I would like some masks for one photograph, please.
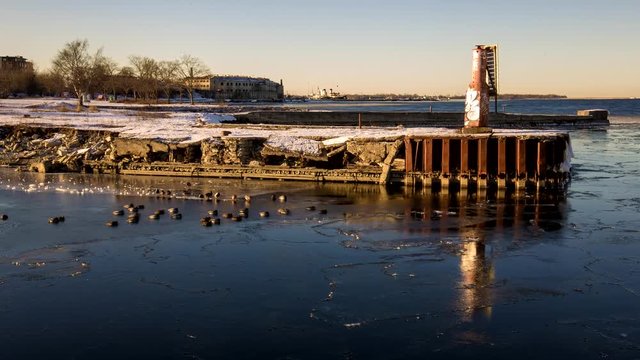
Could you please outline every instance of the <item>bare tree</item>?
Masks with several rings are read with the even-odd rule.
[[[157,99],[157,94],[159,85],[158,76],[159,67],[157,61],[149,57],[131,56],[129,58],[137,80],[137,92],[143,94],[144,94],[144,99],[148,101],[152,98]]]
[[[158,76],[160,83],[160,85],[163,90],[164,94],[167,98],[167,103],[170,103],[171,95],[173,89],[177,87],[179,79],[178,78],[178,70],[180,66],[179,61],[162,61],[158,63]]]
[[[100,67],[105,58],[102,54],[102,49],[97,50],[93,56],[89,52],[89,44],[87,40],[77,40],[67,43],[58,53],[53,61],[53,72],[61,77],[70,88],[73,88],[75,94],[78,98],[78,108],[80,109],[83,105],[83,96],[89,92],[96,81],[100,73]]]
[[[64,80],[60,75],[53,72],[46,72],[44,73],[38,73],[37,77],[37,81],[42,90],[43,94],[48,95],[55,96],[59,96],[65,91],[66,91],[65,87]]]
[[[99,71],[100,83],[102,86],[102,92],[105,96],[107,93],[111,93],[115,99],[117,94],[118,80],[116,76],[120,70],[118,64],[112,58],[105,57],[99,67]]]
[[[200,77],[210,76],[210,71],[206,65],[198,58],[188,55],[184,55],[179,61],[180,66],[178,70],[183,85],[189,96],[191,105],[194,105],[193,95],[196,83],[195,80]]]
[[[29,92],[32,83],[34,82],[35,74],[33,70],[7,69],[0,69],[0,97],[6,97],[14,93],[25,93]]]
[[[132,67],[127,66],[123,66],[120,70],[116,76],[117,80],[117,86],[124,94],[125,98],[128,97],[129,93],[132,92],[135,99],[135,84],[136,80],[135,77],[135,73]]]

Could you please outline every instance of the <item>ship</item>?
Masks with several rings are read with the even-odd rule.
[[[312,93],[309,97],[309,99],[316,100],[345,100],[346,96],[342,95],[338,92],[334,92],[332,88],[330,88],[328,92],[327,89],[322,89],[321,91],[318,87],[318,92],[316,93]]]

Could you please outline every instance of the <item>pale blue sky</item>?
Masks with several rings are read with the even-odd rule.
[[[475,44],[499,44],[501,89],[503,93],[557,93],[575,97],[617,97],[640,96],[640,0],[597,1],[593,0],[484,1],[404,0],[322,0],[316,1],[290,0],[162,1],[108,0],[104,1],[0,0],[0,55],[21,55],[33,60],[39,69],[47,69],[56,53],[65,43],[77,39],[88,39],[93,49],[104,47],[104,53],[125,66],[129,55],[140,55],[163,59],[175,59],[184,54],[191,54],[203,60],[214,73],[262,76],[284,81],[286,92],[294,94],[306,94],[313,88],[333,88],[344,93],[374,93],[463,94],[470,79],[471,50]]]

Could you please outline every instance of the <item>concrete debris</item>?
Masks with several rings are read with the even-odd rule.
[[[21,167],[30,171],[45,173],[52,172],[68,172],[101,171],[107,168],[110,173],[134,164],[171,163],[207,165],[260,167],[266,165],[275,165],[287,167],[305,167],[311,164],[315,167],[333,169],[349,165],[382,166],[390,151],[397,152],[393,141],[376,142],[361,140],[350,140],[346,137],[336,141],[323,142],[318,140],[300,138],[295,136],[245,137],[213,137],[190,143],[153,139],[145,139],[125,137],[116,132],[62,128],[54,128],[15,126],[2,126],[0,130],[0,164]]]

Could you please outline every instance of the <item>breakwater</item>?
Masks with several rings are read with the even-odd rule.
[[[238,122],[250,124],[262,124],[285,125],[289,124],[304,125],[343,126],[390,126],[461,128],[464,124],[464,113],[460,112],[390,112],[322,111],[254,111],[235,115]],[[605,126],[609,125],[607,110],[583,110],[574,115],[517,114],[507,113],[490,113],[489,121],[493,128],[573,128],[588,128]]]
[[[237,136],[232,135],[238,128],[246,130],[246,126],[221,127],[220,135],[190,142],[124,137],[116,130],[86,130],[71,128],[27,126],[20,125],[0,127],[0,163],[24,170],[40,172],[72,172],[256,179],[300,180],[324,182],[369,183],[471,188],[500,187],[563,187],[569,176],[571,150],[568,134],[560,132],[493,129],[491,133],[465,134],[456,130],[422,128],[417,131],[407,131],[383,127],[372,137],[323,137],[321,127],[311,136],[294,135],[296,127],[291,126],[286,129],[291,135],[278,135],[279,142],[273,142],[273,135]],[[357,128],[344,127],[344,133],[357,133]],[[289,146],[280,146],[285,139]]]

